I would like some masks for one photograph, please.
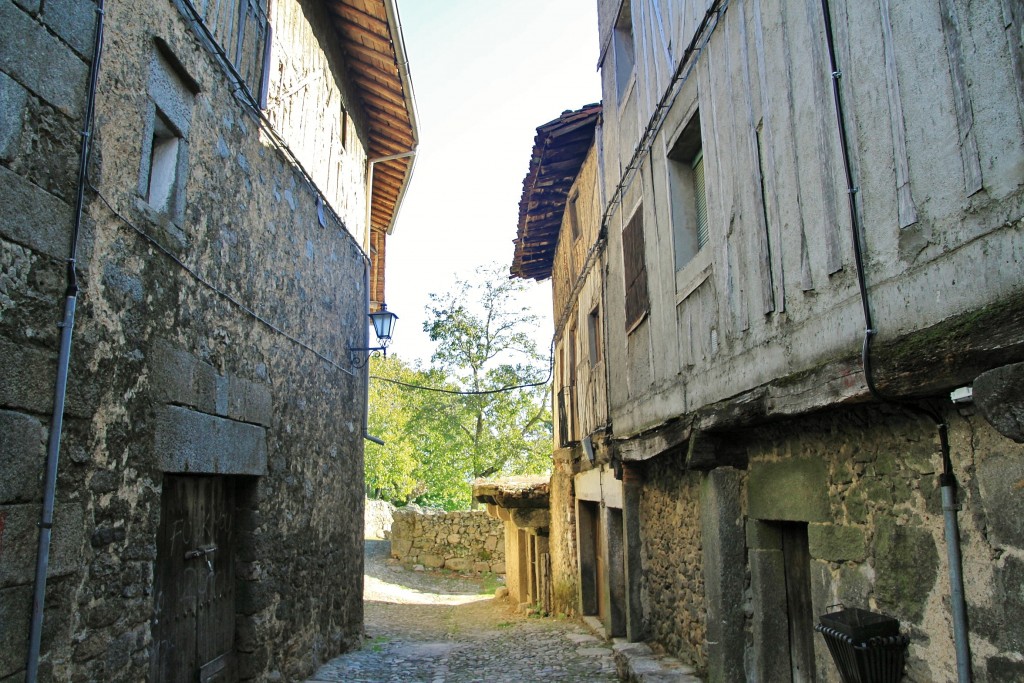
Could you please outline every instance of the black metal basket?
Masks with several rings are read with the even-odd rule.
[[[898,683],[903,676],[908,637],[899,633],[899,621],[885,615],[854,608],[829,613],[820,617],[821,622],[814,629],[823,636],[844,683]]]

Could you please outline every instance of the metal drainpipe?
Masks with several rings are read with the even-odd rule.
[[[364,389],[364,420],[363,438],[382,446],[386,444],[382,439],[369,434],[369,426],[368,422],[369,414],[369,358],[365,365],[366,371],[362,374],[365,380]],[[364,257],[365,312],[369,314],[370,304],[370,258],[368,252]],[[362,346],[369,347],[369,332],[367,327],[364,331]]]
[[[882,394],[875,386],[870,358],[871,343],[877,332],[872,321],[861,241],[863,233],[856,202],[857,189],[849,156],[849,142],[845,124],[839,80],[842,74],[837,65],[829,0],[821,0],[825,24],[827,46],[829,54],[832,88],[844,167],[848,188],[856,271],[865,324],[865,332],[862,347],[862,363],[866,384],[870,394],[879,401],[899,405],[915,413],[925,415],[934,421],[938,432],[943,463],[943,472],[939,479],[943,505],[955,648],[959,683],[971,683],[972,679],[966,606],[962,572],[962,557],[960,548],[957,512],[959,508],[956,497],[957,483],[951,461],[947,424],[939,414]]]
[[[48,437],[47,456],[42,512],[39,524],[39,535],[28,653],[26,665],[26,683],[35,683],[38,675],[51,535],[55,503],[55,494],[72,339],[79,287],[76,270],[77,249],[84,205],[84,193],[88,168],[94,109],[103,39],[104,17],[104,0],[97,0],[94,45],[83,125],[74,223],[67,266],[67,284],[62,320],[59,324],[61,332],[52,414]]]

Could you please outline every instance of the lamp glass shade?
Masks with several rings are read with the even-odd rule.
[[[369,314],[377,338],[382,342],[390,341],[392,334],[395,320],[399,317],[386,309],[386,305],[382,304],[380,310]]]

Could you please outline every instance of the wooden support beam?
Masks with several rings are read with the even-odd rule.
[[[393,47],[391,42],[389,33],[381,34],[352,21],[342,18],[335,22],[340,25],[346,34],[368,43],[367,47],[384,52],[393,52]]]
[[[350,42],[344,46],[345,51],[357,57],[360,62],[368,64],[394,77],[398,77],[398,70],[392,54],[384,53],[358,43]]]
[[[364,25],[379,32],[389,32],[389,27],[386,21],[376,16],[372,15],[344,2],[338,2],[336,1],[327,3],[330,11],[337,16],[352,22]]]
[[[365,90],[367,90],[397,106],[404,108],[406,105],[401,89],[396,87],[396,82],[393,80],[380,80],[372,78],[368,75],[357,72],[353,72],[352,79],[356,85]]]

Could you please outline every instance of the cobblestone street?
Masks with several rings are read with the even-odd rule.
[[[551,618],[537,618],[515,613],[510,605],[482,592],[482,581],[446,572],[415,572],[387,562],[389,541],[367,541],[366,548],[365,605],[366,640],[362,650],[342,655],[322,667],[307,683],[472,683],[528,683],[536,681],[552,681],[596,683],[617,681],[611,648],[573,621]]]

